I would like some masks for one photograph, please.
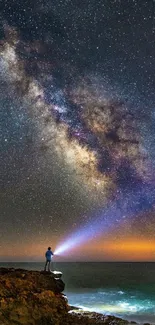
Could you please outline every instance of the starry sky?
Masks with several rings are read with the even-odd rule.
[[[44,252],[49,245],[55,250],[60,243],[77,238],[77,245],[60,256],[55,256],[55,260],[76,261],[133,261],[155,260],[155,110],[154,106],[155,100],[155,1],[133,0],[55,0],[5,0],[0,5],[0,167],[0,257],[2,261],[44,261]]]

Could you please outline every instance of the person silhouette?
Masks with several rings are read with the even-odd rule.
[[[51,247],[48,247],[48,249],[45,254],[46,260],[44,271],[46,271],[46,267],[48,270],[48,272],[51,272],[51,264],[52,256],[54,255],[52,251],[51,252]]]

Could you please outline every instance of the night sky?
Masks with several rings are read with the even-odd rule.
[[[133,0],[25,0],[2,0],[0,6],[0,167],[0,261],[40,261],[44,259],[44,253],[49,244],[54,251],[63,242],[69,243],[70,250],[66,249],[63,254],[54,260],[87,261],[155,260],[155,90],[155,1]]]

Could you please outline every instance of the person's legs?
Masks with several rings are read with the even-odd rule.
[[[46,269],[48,261],[46,259],[45,268],[44,266],[44,271],[46,271]]]
[[[51,269],[51,261],[48,261],[48,270],[50,273]]]

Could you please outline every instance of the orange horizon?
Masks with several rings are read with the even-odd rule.
[[[84,245],[79,246],[69,251],[64,252],[61,256],[55,256],[54,260],[57,261],[76,261],[74,260],[83,261],[85,260],[90,261],[125,261],[133,261],[137,262],[146,261],[155,261],[155,240],[137,239],[130,238],[123,240],[101,239],[97,241],[94,240]],[[14,244],[10,247],[6,247],[5,245],[1,248],[0,257],[1,260],[6,259],[15,261],[15,259],[21,260],[25,260],[44,261],[44,255],[47,248],[48,244],[24,243],[20,245]],[[53,243],[53,252],[57,244]]]

